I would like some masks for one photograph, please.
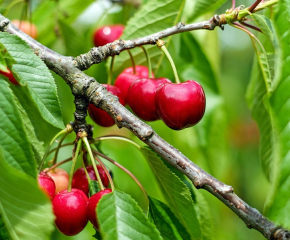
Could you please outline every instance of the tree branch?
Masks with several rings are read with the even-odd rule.
[[[83,126],[86,114],[84,109],[88,102],[92,103],[96,106],[104,110],[114,118],[118,127],[126,127],[145,143],[153,149],[164,159],[187,176],[193,182],[194,186],[198,189],[202,188],[209,192],[226,205],[244,221],[247,227],[255,229],[262,233],[267,239],[276,240],[283,240],[290,239],[290,232],[275,224],[265,217],[258,211],[248,205],[233,192],[233,188],[221,182],[200,168],[187,158],[179,151],[164,140],[149,126],[139,119],[119,103],[118,98],[110,93],[100,84],[93,78],[86,75],[79,69],[85,69],[93,64],[103,61],[107,57],[119,54],[121,51],[141,45],[148,44],[155,44],[158,39],[182,32],[198,29],[214,29],[215,26],[221,26],[220,22],[220,18],[214,17],[207,21],[200,23],[187,25],[179,24],[174,27],[152,35],[134,40],[120,41],[109,44],[103,47],[93,48],[89,53],[82,55],[76,59],[71,57],[66,57],[58,54],[42,45],[19,30],[6,18],[0,15],[0,30],[8,33],[17,35],[29,44],[34,51],[45,63],[50,69],[62,77],[71,88],[72,92],[77,102],[79,101],[79,112],[77,120],[80,121],[80,126],[73,126],[76,131]]]

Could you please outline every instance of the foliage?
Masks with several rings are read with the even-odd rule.
[[[252,23],[259,27],[263,33],[255,34],[263,46],[265,52],[255,39],[252,45],[244,32],[226,26],[225,30],[187,32],[166,38],[166,45],[176,65],[181,81],[196,79],[203,87],[208,101],[204,118],[197,126],[179,131],[170,130],[160,121],[149,123],[158,134],[206,171],[235,188],[235,192],[261,212],[265,203],[265,215],[282,226],[290,228],[289,211],[290,188],[289,131],[290,110],[289,106],[289,36],[290,2],[281,0],[273,9],[251,15]],[[72,112],[75,108],[70,98],[71,91],[58,76],[52,75],[45,64],[22,39],[6,33],[0,33],[0,69],[4,70],[8,66],[19,81],[21,86],[12,85],[4,76],[0,75],[0,110],[2,118],[0,124],[0,239],[67,239],[57,229],[53,230],[53,216],[50,202],[36,185],[37,167],[52,136],[64,126],[63,118],[73,120]],[[259,233],[247,229],[239,219],[209,194],[195,190],[187,178],[179,173],[152,150],[142,146],[139,153],[126,143],[102,142],[102,152],[124,165],[139,179],[149,195],[149,205],[134,182],[112,164],[105,162],[114,174],[114,182],[118,190],[103,197],[97,209],[100,232],[95,232],[91,225],[73,239],[134,239],[239,239],[263,239]],[[122,39],[133,39],[155,33],[175,25],[181,20],[187,23],[198,22],[224,12],[231,7],[231,2],[222,0],[165,0],[146,0],[137,8],[129,3],[123,4],[106,1],[80,1],[76,0],[48,1],[31,1],[31,10],[32,21],[37,25],[39,36],[37,41],[59,53],[74,56],[87,52],[93,46],[92,34],[96,27],[102,24],[122,23],[126,25]],[[147,45],[155,76],[173,79],[172,71],[167,60],[155,45]],[[28,12],[25,3],[5,0],[1,2],[1,11],[8,19],[21,18],[21,12]],[[102,83],[107,82],[110,60],[89,68],[86,73]],[[128,130],[119,130],[116,126],[106,129],[95,125],[94,136],[113,134],[129,137],[139,144],[144,144]],[[113,79],[126,67],[132,65],[128,53],[124,52],[115,59]],[[146,59],[142,50],[137,48],[132,50],[136,64],[146,65]],[[65,148],[60,151],[59,161],[72,156],[72,149]],[[66,163],[63,168],[69,169],[72,163]],[[251,5],[253,1],[245,1],[242,5]],[[72,136],[66,142],[72,142],[76,136]],[[260,139],[258,143],[257,125]]]

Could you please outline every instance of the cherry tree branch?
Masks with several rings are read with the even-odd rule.
[[[199,29],[209,29],[213,30],[216,26],[222,26],[221,19],[215,16],[208,21],[200,23],[186,25],[180,24],[174,27],[152,35],[138,39],[125,41],[121,40],[115,43],[107,44],[106,46],[93,49],[88,53],[76,58],[63,56],[53,51],[42,45],[22,32],[17,28],[6,18],[0,15],[0,31],[16,35],[23,39],[45,63],[50,69],[62,77],[70,87],[75,99],[76,108],[74,129],[76,132],[90,130],[85,121],[87,107],[88,103],[92,103],[96,106],[104,110],[112,116],[119,128],[125,127],[131,131],[140,139],[154,150],[164,159],[188,177],[197,189],[204,189],[216,197],[226,205],[244,221],[247,227],[255,229],[262,233],[266,239],[277,240],[283,240],[290,239],[290,232],[275,224],[265,217],[257,210],[248,205],[233,192],[233,188],[221,182],[203,170],[186,157],[177,149],[172,146],[163,139],[148,125],[139,119],[128,110],[120,104],[117,97],[111,94],[100,84],[93,78],[80,71],[96,63],[103,61],[106,57],[118,54],[122,51],[127,49],[146,44],[155,44],[158,39],[172,35],[177,33]]]

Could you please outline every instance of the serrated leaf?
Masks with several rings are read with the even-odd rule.
[[[153,221],[157,228],[160,232],[163,239],[168,240],[177,240],[190,239],[190,236],[185,228],[179,221],[170,209],[166,204],[153,197],[149,197],[149,209],[150,215]]]
[[[22,83],[27,84],[30,94],[34,102],[38,108],[43,118],[48,122],[54,126],[58,128],[64,128],[60,106],[59,100],[57,95],[56,86],[53,78],[47,67],[40,58],[36,56],[28,45],[22,40],[19,37],[5,33],[0,33],[0,41],[5,47],[9,53],[17,63],[13,65],[12,69],[13,73],[18,75]]]
[[[39,188],[37,181],[26,174],[15,169],[7,164],[1,150],[0,152],[0,212],[9,234],[13,240],[26,240],[37,239],[41,240],[48,239],[54,228],[53,225],[53,221],[54,217],[52,211],[51,202]]]
[[[37,135],[42,131],[41,127],[43,127],[43,123],[41,124],[39,123],[43,122],[42,117],[37,112],[38,110],[28,93],[28,87],[26,86],[19,87],[19,86],[10,85],[11,90],[12,90],[15,97],[15,101],[19,110],[24,127],[35,158],[39,164],[44,154],[44,147],[43,143]],[[48,122],[46,126],[48,129],[49,125]]]
[[[145,36],[161,31],[167,28],[172,27],[176,24],[180,17],[184,4],[185,0],[157,0],[155,1],[150,1],[145,4],[141,8],[128,22],[126,26],[123,35],[120,37],[127,40]],[[151,60],[153,71],[157,72],[159,68],[164,56],[162,52],[158,47],[154,45],[146,46],[149,53]],[[127,53],[123,53],[115,59],[114,70],[114,76],[117,76],[123,69],[132,65],[129,55]],[[136,65],[147,65],[146,58],[142,50],[138,48],[131,50],[133,55]],[[171,38],[167,38],[166,43],[167,48]]]
[[[148,162],[155,176],[157,181],[163,192],[170,208],[179,220],[182,225],[186,227],[187,231],[191,234],[191,239],[201,239],[201,230],[199,221],[196,214],[190,192],[186,185],[172,172],[169,170],[158,155],[150,149],[146,147],[142,147],[141,151]]]
[[[0,146],[3,150],[4,157],[10,165],[25,172],[33,177],[36,177],[36,162],[33,156],[22,122],[21,117],[15,102],[12,91],[9,88],[9,84],[0,76],[0,113],[1,117],[0,126]]]
[[[196,18],[209,12],[215,11],[217,9],[223,4],[227,1],[225,0],[196,0],[192,11],[191,16],[188,20],[188,22],[191,22],[196,19]]]
[[[268,39],[271,43],[274,48],[277,46],[277,40],[274,34],[274,27],[271,20],[264,15],[258,14],[251,14],[251,16],[254,20],[259,28],[262,30],[263,34],[265,34]]]
[[[42,1],[38,8],[33,13],[33,21],[36,25],[38,30],[38,35],[37,40],[46,46],[51,47],[54,42],[56,41],[58,32],[57,26],[58,22],[57,23],[56,19],[65,19],[67,24],[71,24],[90,4],[94,2],[94,0],[78,1],[80,0],[71,0],[69,1]]]
[[[290,47],[289,49],[290,41],[290,33],[289,28],[285,22],[289,22],[290,18],[290,1],[282,0],[278,1],[277,10],[274,16],[274,23],[276,28],[280,50],[278,57],[276,60],[277,64],[277,77],[275,80],[277,84],[270,100],[271,108],[273,113],[277,134],[277,138],[275,140],[279,146],[279,152],[276,151],[274,168],[275,172],[275,180],[272,185],[271,193],[268,199],[266,210],[267,215],[273,220],[282,225],[286,228],[290,228],[290,220],[289,216],[290,208],[290,156],[289,152],[290,140],[290,130],[289,126],[290,122],[290,94],[289,90],[290,86],[290,71],[289,67],[290,61]]]
[[[149,222],[149,221],[144,214],[141,209],[133,199],[127,194],[122,192],[115,190],[111,193],[103,196],[98,204],[97,209],[97,217],[100,228],[100,232],[103,240],[109,239],[107,240],[130,239],[134,240],[150,239],[155,240],[162,239],[158,231],[153,224]]]
[[[254,61],[250,83],[248,87],[247,94],[247,101],[253,117],[257,123],[258,127],[259,127],[260,137],[259,151],[260,159],[264,173],[268,180],[272,179],[273,162],[274,140],[274,126],[273,120],[269,111],[266,106],[268,99],[268,91],[265,84],[260,67],[256,58],[255,57]]]

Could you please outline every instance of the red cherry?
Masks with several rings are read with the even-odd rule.
[[[148,68],[144,66],[137,66],[135,67],[136,71],[136,74],[133,73],[133,68],[131,67],[127,68],[124,70],[122,72],[117,78],[114,85],[119,88],[121,92],[125,98],[125,99],[127,103],[128,92],[130,85],[136,80],[140,78],[147,78],[149,77],[148,72]],[[152,78],[154,78],[154,74],[152,72]]]
[[[0,69],[0,74],[8,78],[11,83],[15,85],[19,85],[18,81],[16,80],[12,73],[8,68],[7,71],[8,72],[5,72],[1,70]]]
[[[88,111],[90,116],[94,122],[101,126],[105,127],[109,127],[114,125],[115,123],[114,119],[106,112],[96,107],[93,104],[89,104]],[[101,85],[105,86],[110,93],[117,96],[119,98],[119,102],[123,105],[125,105],[125,101],[124,97],[118,88],[112,85],[104,84]]]
[[[52,202],[53,208],[54,213],[56,217],[55,222],[57,228],[64,234],[68,236],[72,236],[77,234],[83,230],[86,225],[88,220],[87,213],[88,199],[86,195],[80,190],[72,188],[71,192],[67,192],[67,190],[60,191],[58,194],[56,194]]]
[[[69,175],[64,169],[60,168],[55,168],[55,169],[49,172],[46,173],[54,180],[56,188],[55,191],[55,193],[59,193],[57,192],[64,190],[68,188],[69,180]]]
[[[27,21],[25,21],[13,20],[12,23],[23,32],[25,33],[31,37],[35,39],[37,38],[37,29],[35,25],[34,24]]]
[[[96,229],[98,229],[98,225],[96,217],[96,208],[98,203],[104,194],[105,195],[110,193],[113,191],[110,189],[105,189],[101,191],[100,191],[92,196],[90,197],[88,205],[88,218],[89,220],[93,225]]]
[[[40,172],[40,174],[38,176],[38,183],[41,190],[52,200],[55,194],[55,188],[56,190],[55,184],[53,180],[48,174],[44,172]]]
[[[105,45],[108,43],[114,42],[115,40],[119,39],[123,32],[124,28],[124,26],[119,24],[120,25],[105,26],[100,28],[95,31],[93,35],[94,45],[97,47]]]
[[[137,116],[138,116],[144,120],[149,121],[153,121],[159,119],[159,116],[156,109],[155,102],[155,96],[157,88],[161,85],[165,83],[171,83],[171,81],[165,78],[155,78],[157,79],[151,78],[142,78],[133,82],[130,87],[128,93],[128,103],[131,108]]]
[[[189,80],[181,84],[168,83],[164,84],[159,87],[156,92],[156,96],[155,100],[156,106],[157,111],[160,117],[164,122],[167,126],[175,130],[180,130],[194,125],[200,121],[204,114],[205,108],[206,103],[205,96],[203,89],[200,84],[193,80]]]
[[[72,183],[72,187],[78,189],[82,190],[84,193],[88,195],[89,191],[88,181],[85,173],[84,168],[80,168],[74,173]],[[109,181],[109,180],[103,168],[99,165],[97,165],[97,168],[102,182],[105,187],[108,187]],[[92,180],[97,180],[97,179],[93,166],[87,166],[86,168],[89,175]]]

